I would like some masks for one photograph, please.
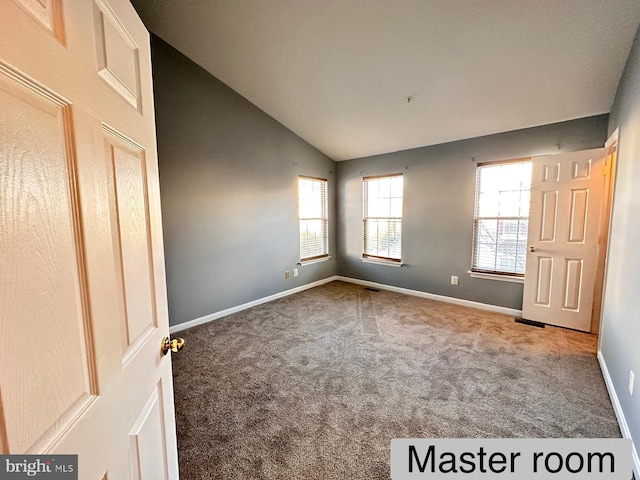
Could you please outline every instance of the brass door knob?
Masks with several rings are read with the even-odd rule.
[[[536,247],[534,246],[530,246],[529,249],[530,252],[532,253],[536,252]]]
[[[185,341],[181,338],[175,338],[171,341],[169,337],[164,337],[161,344],[161,350],[164,356],[170,351],[175,352],[181,351],[185,344]]]

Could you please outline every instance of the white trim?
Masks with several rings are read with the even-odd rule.
[[[604,147],[608,148],[613,145],[617,145],[618,144],[619,134],[619,128],[618,126],[607,140]]]
[[[368,257],[361,257],[362,262],[393,267],[402,267],[404,264],[400,262],[396,262],[389,260],[379,259],[375,259]]]
[[[611,149],[612,146],[616,148],[616,158],[609,167],[609,193],[608,218],[609,222],[607,234],[607,242],[605,254],[605,264],[603,274],[604,274],[601,300],[600,317],[598,332],[598,353],[600,351],[603,334],[606,292],[608,280],[608,264],[607,260],[610,256],[613,211],[615,200],[615,194],[617,167],[617,158],[619,151],[619,133],[620,127],[618,126],[607,140],[605,144],[605,148]]]
[[[485,310],[517,317],[521,317],[522,311],[505,307],[498,306],[471,301],[457,298],[439,295],[430,293],[393,286],[342,276],[337,276],[337,280],[376,288],[405,294],[454,304],[474,308]]]
[[[631,436],[630,430],[611,378],[602,352],[598,350],[597,356],[604,379],[619,426],[623,437],[632,441],[632,459],[635,478],[640,479],[640,459],[638,452]]]
[[[483,273],[479,272],[467,271],[470,277],[477,278],[499,281],[507,282],[524,284],[524,277],[519,277],[506,275]]]
[[[169,328],[170,333],[174,333],[222,318],[231,314],[281,298],[337,280],[338,276],[333,276],[307,284],[301,286],[252,301],[244,304],[200,317],[189,321],[174,325]]]
[[[333,257],[329,256],[324,257],[311,260],[300,260],[298,263],[299,266],[305,266],[327,261],[331,259]]]

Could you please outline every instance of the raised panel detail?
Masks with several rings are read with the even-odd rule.
[[[542,217],[540,221],[541,228],[540,229],[540,240],[551,242],[555,240],[556,220],[557,210],[558,192],[554,190],[552,191],[546,191],[542,192],[542,206],[541,213]]]
[[[565,259],[564,286],[563,305],[563,309],[578,311],[580,304],[580,298],[582,281],[583,263],[582,259]]]
[[[153,332],[157,324],[155,305],[152,263],[152,251],[147,196],[145,161],[144,152],[142,148],[118,133],[105,126],[105,147],[112,177],[112,209],[116,226],[115,239],[117,256],[116,263],[118,267],[121,289],[121,300],[123,316],[122,339],[124,362],[136,351]]]
[[[65,430],[98,393],[92,340],[79,213],[70,107],[59,97],[0,64],[0,219],[0,331],[3,340],[0,352],[0,431],[9,454],[44,450]]]
[[[132,37],[126,30],[113,11],[104,0],[96,0],[94,5],[95,25],[95,37],[98,67],[98,74],[121,96],[136,109],[141,110],[139,75],[139,54],[138,49]]]
[[[543,174],[543,182],[555,182],[559,181],[559,173],[560,167],[558,163],[553,165],[544,165]]]
[[[135,422],[130,432],[130,446],[131,478],[135,480],[158,479],[168,479],[168,469],[166,463],[167,453],[163,428],[164,422],[164,415],[162,399],[162,383],[159,383],[152,393]]]
[[[64,33],[63,12],[60,0],[17,0],[18,3],[42,26],[62,43],[64,43]]]
[[[591,159],[579,162],[574,160],[572,163],[572,179],[589,179],[591,175]]]
[[[553,268],[553,258],[549,257],[538,257],[538,266],[536,292],[536,305],[549,306],[551,299],[552,278]]]
[[[568,242],[575,243],[584,243],[586,232],[587,210],[589,193],[587,189],[577,189],[575,190],[571,190],[571,203],[570,210]]]

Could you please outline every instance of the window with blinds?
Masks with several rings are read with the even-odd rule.
[[[529,158],[510,161],[481,164],[476,167],[476,186],[472,272],[507,275],[523,277],[525,272],[532,164]]]
[[[300,262],[328,257],[328,183],[326,179],[300,176],[298,182],[299,225],[300,243]]]
[[[397,262],[401,262],[402,219],[403,205],[403,178],[402,174],[395,175],[363,178],[363,257]]]

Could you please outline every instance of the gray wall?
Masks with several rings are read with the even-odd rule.
[[[615,98],[610,117],[609,126],[610,133],[619,128],[618,162],[614,195],[602,321],[601,325],[600,348],[637,450],[640,446],[640,222],[640,103],[640,29],[637,34]],[[629,370],[635,372],[635,387],[633,397],[628,392]]]
[[[172,326],[337,274],[354,278],[517,309],[521,309],[523,285],[469,277],[476,162],[601,147],[606,139],[608,115],[600,116],[349,161],[335,163],[153,34],[152,53],[170,320]],[[403,268],[394,268],[361,262],[362,227],[361,176],[396,173],[405,174],[405,208],[403,226]],[[300,267],[300,277],[285,280],[283,271],[295,269],[298,258],[297,195],[296,182],[299,174],[329,178],[331,261]],[[459,276],[459,286],[450,286],[450,275]]]
[[[338,273],[344,276],[437,294],[517,309],[522,307],[522,285],[485,279],[471,278],[467,273],[471,265],[471,259],[475,178],[476,163],[497,160],[602,147],[607,137],[607,114],[582,119],[455,142],[348,161],[338,163],[337,211],[338,215]],[[404,207],[402,257],[406,265],[400,268],[362,263],[362,217],[361,180],[363,176],[390,174],[404,172]],[[459,286],[450,285],[450,275],[459,276]]]
[[[299,268],[300,276],[285,281],[284,272],[296,268],[299,257],[297,203],[297,175],[323,177],[329,180],[330,213],[335,210],[335,163],[156,36],[152,36],[152,55],[166,266],[170,323],[174,325],[303,285],[336,274],[336,259]],[[330,221],[330,254],[335,255],[335,223]]]

